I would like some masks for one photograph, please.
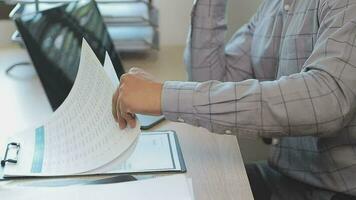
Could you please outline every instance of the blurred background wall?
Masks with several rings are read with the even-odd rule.
[[[190,20],[190,14],[193,2],[193,0],[153,0],[155,6],[159,9],[160,15],[160,27],[161,45],[166,46],[172,45],[177,46],[184,45],[186,40],[187,32],[189,26]],[[226,35],[228,40],[237,28],[247,22],[252,15],[256,10],[261,0],[229,0],[228,5],[228,14],[227,12],[228,26],[229,28]],[[5,20],[9,8],[4,6],[0,3],[0,44],[8,42],[9,36],[15,28],[12,22]]]
[[[163,45],[184,45],[186,40],[187,32],[189,26],[190,20],[190,14],[193,2],[192,0],[154,0],[156,6],[160,12],[160,21],[161,43]],[[241,26],[249,20],[258,7],[262,0],[228,0],[228,11],[227,13],[228,25],[229,28],[226,35],[226,39],[230,38],[237,28]]]

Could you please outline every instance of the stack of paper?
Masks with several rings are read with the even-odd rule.
[[[121,131],[111,114],[112,96],[116,88],[107,74],[94,53],[84,39],[83,42],[80,64],[76,79],[72,89],[70,93],[64,102],[43,126],[16,135],[8,141],[20,143],[20,148],[17,164],[10,163],[6,163],[4,172],[5,176],[49,176],[70,175],[84,173],[101,167],[117,158],[133,145],[140,133],[139,124],[134,128],[127,128]]]
[[[98,200],[96,199],[115,200],[119,199],[122,200],[168,200],[193,200],[194,198],[191,179],[187,179],[184,175],[176,175],[174,176],[170,176],[130,182],[98,185],[84,185],[78,186],[56,187],[0,187],[0,196],[7,200],[26,200],[30,199],[43,200],[61,200],[65,199],[80,200]]]

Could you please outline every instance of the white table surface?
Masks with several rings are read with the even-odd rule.
[[[241,199],[246,200],[253,199],[244,166],[237,139],[233,136],[219,135],[208,132],[206,129],[194,127],[189,125],[170,122],[165,121],[151,130],[176,130],[179,139],[187,167],[187,176],[192,178],[195,198],[198,200],[213,199],[211,200]],[[6,138],[18,131],[31,127],[39,126],[52,112],[51,108],[35,71],[32,66],[21,66],[16,68],[11,72],[11,76],[5,75],[5,71],[8,66],[17,62],[29,60],[27,53],[22,49],[15,46],[0,47],[0,149],[4,149],[4,145]],[[161,48],[161,52],[147,56],[143,55],[139,56],[124,56],[124,62],[125,66],[139,66],[159,77],[163,80],[184,80],[185,75],[182,57],[182,47]]]

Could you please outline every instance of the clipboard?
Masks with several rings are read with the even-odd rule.
[[[1,167],[5,167],[6,163],[11,163],[16,164],[18,159],[18,155],[20,148],[20,143],[13,142],[9,142],[11,143],[8,143],[6,148],[4,157],[1,161]],[[9,152],[14,149],[15,151],[15,157],[13,158],[8,158],[10,157]]]
[[[89,176],[102,175],[119,175],[123,174],[128,175],[151,174],[164,173],[185,173],[187,170],[179,140],[175,131],[169,130],[164,131],[142,132],[137,143],[133,148],[133,152],[129,153],[129,156],[122,158],[121,156],[101,168],[83,173],[60,176],[20,176],[8,177],[0,171],[0,180],[3,179],[3,180],[20,178],[61,177]],[[17,156],[21,148],[21,143],[12,142],[7,145],[4,156],[1,162],[4,166],[8,164],[15,164],[21,161]],[[157,162],[160,157],[164,159],[165,165],[157,163],[153,163],[145,166],[149,161],[139,163],[139,159],[144,157],[148,159],[153,158],[153,160]],[[150,142],[161,142],[166,144],[156,144],[156,146],[150,146]],[[160,148],[164,150],[158,156],[156,153]],[[144,151],[145,155],[140,155]],[[122,162],[123,158],[127,161]],[[170,156],[170,160],[166,159]],[[167,165],[171,162],[171,166]],[[115,164],[117,165],[115,169]]]

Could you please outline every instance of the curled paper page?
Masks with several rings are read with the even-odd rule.
[[[135,141],[140,133],[140,126],[139,122],[135,128],[128,128],[121,130],[111,114],[112,96],[115,90],[115,86],[107,75],[101,64],[87,42],[83,39],[80,64],[76,79],[70,93],[62,105],[58,108],[44,125],[35,130],[27,131],[16,135],[10,140],[20,142],[21,148],[18,157],[18,164],[6,165],[4,172],[5,176],[49,176],[70,175],[82,173],[98,168],[117,158],[131,146]]]
[[[103,68],[107,75],[110,79],[115,87],[118,87],[120,83],[116,73],[114,67],[112,63],[109,55],[108,52],[106,52],[104,66]]]

